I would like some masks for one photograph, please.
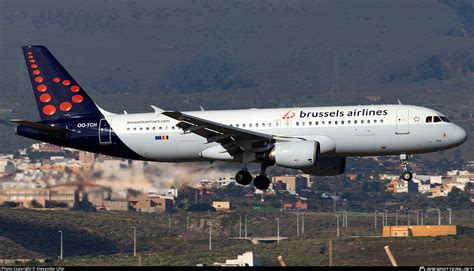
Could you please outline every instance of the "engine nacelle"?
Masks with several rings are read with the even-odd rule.
[[[333,176],[343,174],[345,170],[346,162],[346,157],[320,157],[318,163],[314,166],[307,167],[301,170],[305,173],[318,176]]]
[[[300,169],[317,165],[319,159],[320,147],[318,142],[312,141],[295,141],[293,142],[284,142],[276,143],[274,147],[269,156],[270,160],[275,161],[276,165],[289,168]]]

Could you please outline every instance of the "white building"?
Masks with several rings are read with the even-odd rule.
[[[230,259],[225,261],[227,262],[223,263],[219,263],[215,262],[213,266],[257,266],[261,265],[261,261],[256,257],[253,254],[253,252],[245,252],[244,254],[240,255],[237,256],[237,259]]]
[[[154,189],[154,191],[156,194],[165,196],[177,198],[178,196],[178,189],[174,188],[166,189],[168,188],[157,188],[159,189]]]
[[[0,175],[10,175],[15,173],[16,172],[16,168],[14,164],[10,161],[6,160],[0,160]]]

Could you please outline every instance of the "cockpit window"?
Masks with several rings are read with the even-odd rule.
[[[449,119],[445,118],[447,117],[441,116],[439,117],[443,120],[442,121],[446,122],[450,122]]]
[[[428,116],[427,118],[426,116],[426,123],[431,123],[432,121],[432,116]]]
[[[443,121],[439,118],[441,117],[435,116],[434,115],[433,120],[436,124],[436,122],[440,122]]]

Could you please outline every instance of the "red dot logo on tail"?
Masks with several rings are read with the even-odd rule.
[[[83,100],[83,96],[79,95],[75,95],[72,97],[72,101],[75,103],[81,103]]]
[[[66,86],[70,85],[70,80],[65,80],[61,83]]]
[[[43,77],[39,76],[37,77],[35,77],[34,81],[35,79],[35,82],[39,83],[43,82]]]
[[[46,103],[50,101],[51,101],[51,95],[44,93],[46,94],[41,94],[39,98],[41,102]]]
[[[66,112],[70,110],[71,110],[72,106],[72,104],[68,102],[64,102],[60,104],[60,110],[64,112]]]
[[[31,68],[36,69],[38,66],[36,64],[32,64],[31,67]]]
[[[53,80],[53,82],[57,83],[60,82],[61,79],[58,77],[54,77]]]
[[[40,74],[40,70],[36,69],[31,72],[35,75],[39,75]]]
[[[48,116],[54,115],[56,113],[56,109],[54,105],[49,104],[43,107],[43,113]]]
[[[40,92],[45,92],[47,90],[47,86],[43,84],[37,86],[37,90]]]
[[[78,92],[80,89],[80,87],[76,85],[74,85],[69,89],[73,92]]]

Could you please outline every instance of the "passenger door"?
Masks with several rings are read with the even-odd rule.
[[[105,118],[103,118],[100,120],[99,127],[99,143],[103,145],[110,144],[112,143],[111,138],[111,133],[112,129],[109,124]]]
[[[397,110],[396,127],[396,134],[409,134],[409,110],[407,109],[399,109]]]

